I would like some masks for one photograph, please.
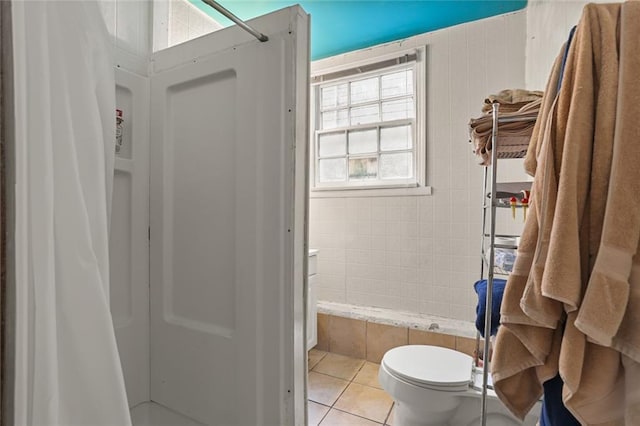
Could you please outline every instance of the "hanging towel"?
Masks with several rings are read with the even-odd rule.
[[[557,75],[550,78],[525,164],[526,170],[536,172],[531,197],[535,207],[527,219],[514,271],[507,284],[501,313],[503,326],[498,331],[494,353],[494,386],[498,395],[516,415],[523,416],[542,391],[543,371],[547,374],[556,366],[564,381],[563,403],[582,424],[623,424],[638,407],[637,397],[625,390],[626,377],[638,359],[626,358],[629,368],[623,367],[620,351],[631,355],[640,344],[637,326],[640,321],[640,298],[634,302],[635,274],[633,265],[638,255],[640,228],[640,204],[623,206],[629,211],[618,224],[609,213],[623,208],[622,197],[611,198],[611,194],[636,191],[640,182],[629,168],[631,163],[638,160],[637,149],[627,145],[637,141],[640,134],[637,105],[640,100],[637,77],[640,65],[637,61],[637,46],[640,21],[639,2],[591,5],[585,7],[568,54],[562,87],[552,103],[548,86],[557,84]],[[616,257],[604,246],[614,240],[627,251]],[[551,329],[559,339],[544,334]]]
[[[474,285],[474,289],[478,297],[478,303],[476,309],[476,319],[475,324],[477,329],[484,338],[485,336],[486,300],[488,283],[486,279],[477,281]],[[500,279],[493,279],[491,322],[491,329],[490,335],[495,335],[497,331],[500,321],[500,309],[506,282],[506,280]]]
[[[638,257],[640,245],[640,152],[638,145],[640,139],[640,82],[638,78],[640,72],[640,3],[627,1],[622,7],[620,30],[620,56],[619,87],[615,118],[615,133],[613,137],[613,152],[602,236],[594,268],[586,291],[585,298],[575,325],[596,342],[606,346],[612,345],[636,361],[640,362],[639,304],[637,287],[640,283],[638,270],[640,266]],[[634,291],[630,293],[630,278],[634,280]],[[630,294],[634,297],[629,310]]]

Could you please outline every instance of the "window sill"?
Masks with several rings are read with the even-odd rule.
[[[432,194],[432,189],[429,185],[422,187],[388,188],[365,188],[351,189],[329,190],[325,189],[321,190],[317,190],[311,189],[310,194],[310,198],[344,198],[367,197],[396,197],[419,196],[428,196]]]

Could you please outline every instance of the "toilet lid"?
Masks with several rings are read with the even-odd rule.
[[[389,372],[411,383],[421,386],[432,387],[454,391],[466,388],[472,380],[473,358],[458,351],[440,347],[421,345],[410,345],[393,348],[384,355],[382,362]]]

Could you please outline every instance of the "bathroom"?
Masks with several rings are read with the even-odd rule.
[[[316,276],[313,282],[318,311],[315,350],[379,364],[388,348],[414,343],[448,347],[471,355],[475,347],[474,319],[477,300],[472,285],[478,279],[482,192],[482,168],[475,163],[468,141],[468,120],[478,115],[484,98],[505,88],[543,89],[553,60],[586,3],[582,1],[555,2],[529,0],[505,13],[373,45],[310,62],[311,78],[415,51],[424,82],[417,97],[427,121],[417,125],[426,144],[421,147],[425,160],[417,169],[419,186],[387,189],[324,190],[311,187],[308,203],[308,242],[295,245],[296,284],[301,278],[303,248],[315,248]],[[130,406],[149,400],[148,385],[157,369],[180,370],[180,361],[172,360],[168,348],[173,344],[186,344],[179,340],[163,342],[149,335],[149,312],[138,307],[148,305],[149,281],[160,280],[164,253],[149,247],[149,219],[152,227],[166,219],[159,214],[158,187],[149,189],[149,180],[162,176],[154,166],[160,160],[148,145],[162,137],[149,105],[150,87],[142,76],[147,74],[151,53],[204,35],[222,27],[203,12],[209,6],[180,1],[154,2],[117,0],[101,3],[114,50],[116,65],[116,103],[123,113],[124,144],[115,164],[111,251],[111,280],[125,285],[111,285],[111,308]],[[282,412],[296,411],[295,416],[282,415],[299,423],[305,378],[300,377],[300,352],[286,359],[296,363],[297,376],[287,378],[296,384],[296,407],[283,407]],[[380,425],[392,421],[391,404],[382,419],[353,414]],[[521,215],[512,220],[507,209],[502,220],[518,231],[521,227]],[[323,421],[339,398],[321,408]],[[193,299],[178,302],[202,310],[203,306]],[[509,166],[508,174],[519,177],[520,164]],[[297,305],[291,314],[300,322],[302,307]],[[299,217],[292,220],[301,236],[304,232]],[[151,298],[152,309],[160,310],[163,301]],[[180,395],[162,394],[161,398],[182,400]],[[158,68],[171,66],[159,55]],[[222,303],[215,309],[230,317]],[[152,122],[151,127],[137,126],[135,122]],[[231,209],[215,213],[232,216]],[[301,210],[307,201],[296,200]],[[234,12],[233,2],[223,2]],[[195,230],[185,228],[193,239]],[[296,346],[300,347],[300,336],[295,337]],[[312,166],[309,181],[314,182]],[[151,161],[144,159],[151,150]]]

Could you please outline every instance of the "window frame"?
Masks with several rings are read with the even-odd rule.
[[[425,63],[426,47],[397,51],[384,55],[372,56],[364,60],[347,62],[342,61],[340,65],[332,67],[319,67],[312,73],[311,95],[310,158],[310,191],[316,196],[410,195],[417,191],[421,194],[430,194],[430,189],[426,184],[426,71]],[[318,163],[320,158],[318,139],[321,134],[345,132],[345,137],[349,131],[369,129],[376,129],[378,133],[377,143],[380,144],[380,128],[392,127],[411,124],[413,136],[413,152],[414,174],[412,178],[404,179],[343,181],[339,182],[319,182]],[[396,71],[409,68],[413,69],[414,99],[414,118],[399,119],[328,129],[320,129],[321,118],[320,93],[322,87],[379,76]],[[415,60],[377,67],[393,59],[398,59],[408,55],[415,55]],[[346,154],[336,158],[344,158],[347,163],[347,180],[349,155],[347,139]],[[372,157],[370,155],[354,154],[352,158]],[[324,79],[326,75],[339,75],[339,77]],[[361,73],[362,68],[376,68]],[[377,157],[382,152],[378,144]],[[378,99],[374,104],[381,104],[382,99]],[[349,101],[346,107],[353,107]],[[398,150],[402,152],[411,152],[408,150]],[[354,106],[367,105],[363,103]]]

